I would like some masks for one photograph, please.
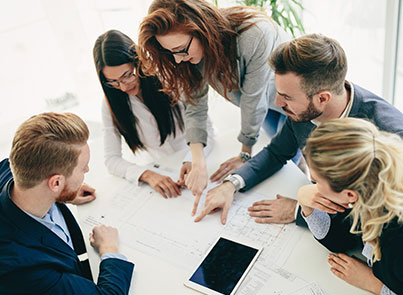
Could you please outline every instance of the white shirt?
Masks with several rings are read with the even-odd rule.
[[[142,101],[137,96],[129,96],[132,110],[134,115],[137,119],[137,128],[140,141],[144,144],[150,156],[156,161],[161,158],[187,148],[189,153],[185,156],[186,161],[191,161],[190,153],[185,138],[185,133],[181,131],[178,124],[176,122],[176,136],[168,135],[163,145],[160,145],[160,135],[157,123],[152,113]],[[104,142],[104,154],[105,164],[111,174],[128,179],[130,181],[137,182],[142,173],[146,170],[154,170],[152,165],[144,166],[140,166],[123,159],[122,154],[122,139],[125,142],[122,136],[114,124],[106,99],[104,99],[102,105],[103,136]],[[210,120],[209,122],[209,137],[207,146],[204,151],[207,155],[212,149],[214,132]],[[178,104],[183,116],[184,114],[184,108],[182,104]]]

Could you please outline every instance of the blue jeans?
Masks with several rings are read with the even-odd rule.
[[[270,138],[272,138],[280,131],[284,124],[287,118],[287,116],[276,111],[269,109],[264,121],[263,122],[262,127],[265,132],[269,137]],[[292,159],[293,162],[298,165],[299,162],[302,156],[302,153],[300,149],[298,149],[297,153]]]

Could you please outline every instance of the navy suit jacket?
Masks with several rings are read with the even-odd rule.
[[[381,253],[381,259],[373,264],[372,269],[375,276],[391,290],[397,294],[403,294],[403,223],[399,223],[396,218],[383,226],[382,232],[379,238]],[[318,241],[328,249],[333,252],[338,253],[354,249],[358,247],[362,248],[363,244],[361,234],[353,234],[349,232],[352,224],[352,219],[347,216],[352,210],[346,210],[345,212],[335,214],[332,219],[329,231],[325,237]]]
[[[281,169],[286,162],[294,157],[298,151],[304,147],[310,134],[316,127],[312,122],[294,122],[288,118],[286,122],[281,130],[271,141],[265,148],[233,173],[238,174],[245,180],[245,187],[240,191],[246,191],[268,178]],[[403,115],[400,111],[383,99],[372,93],[352,83],[354,90],[354,95],[352,107],[348,117],[363,118],[373,122],[379,129],[384,131],[398,134],[403,137]],[[297,225],[307,225],[299,212],[297,216]],[[349,87],[347,83],[345,87]]]
[[[13,181],[7,158],[0,163],[0,294],[123,294],[127,294],[129,289],[134,265],[129,262],[118,259],[110,258],[101,261],[99,276],[97,285],[93,282],[89,268],[88,260],[81,262],[77,256],[86,252],[81,230],[68,208],[63,204],[56,203],[64,217],[72,238],[74,250],[49,229],[26,214],[13,203],[10,198],[10,191],[13,185]]]

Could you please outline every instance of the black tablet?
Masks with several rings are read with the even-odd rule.
[[[247,243],[227,237],[219,237],[207,253],[190,277],[185,283],[186,286],[206,294],[219,295],[233,295],[249,271],[261,252],[262,248],[251,243]]]

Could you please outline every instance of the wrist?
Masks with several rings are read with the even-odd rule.
[[[192,161],[191,163],[192,167],[193,170],[193,168],[198,169],[206,169],[206,162],[204,160],[203,158],[203,160],[196,161]]]
[[[243,163],[244,163],[251,159],[251,154],[247,152],[240,152],[239,156],[241,159]]]
[[[369,291],[375,294],[381,294],[382,289],[384,284],[373,274],[372,269],[371,271],[373,279],[372,281],[371,279],[371,283],[368,291]]]
[[[192,156],[192,162],[200,163],[205,161],[204,157],[203,148],[203,144],[199,143],[191,143],[190,146],[190,148]]]
[[[250,154],[252,153],[252,146],[250,146],[242,145],[241,153],[242,152],[246,152]]]
[[[307,206],[301,205],[301,208],[302,214],[304,217],[308,217],[309,216],[313,213],[314,210],[315,209]]]
[[[150,178],[156,173],[150,170],[145,170],[141,176],[139,177],[139,181],[147,182],[148,183],[150,179]]]
[[[235,185],[229,181],[225,181],[222,183],[223,189],[224,187],[226,191],[227,190],[229,191],[233,194],[237,191]]]
[[[99,255],[101,256],[106,253],[118,253],[118,247],[114,246],[104,246],[99,248]]]
[[[226,185],[227,185],[228,188],[231,188],[232,192],[233,194],[241,189],[241,184],[240,180],[236,177],[234,175],[230,174],[223,180],[223,184]]]

